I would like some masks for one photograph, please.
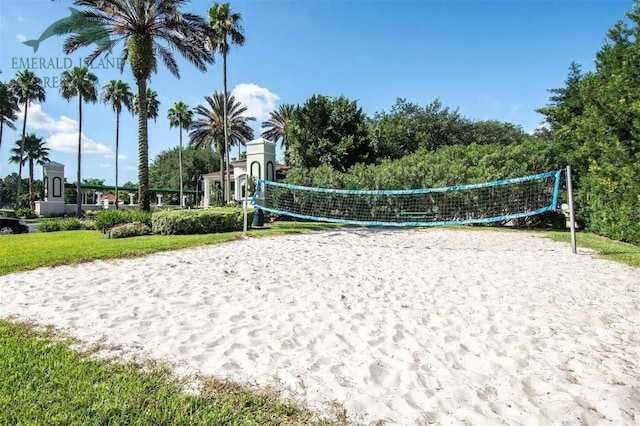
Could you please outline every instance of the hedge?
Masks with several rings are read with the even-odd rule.
[[[156,212],[152,214],[152,234],[171,235],[200,234],[218,233],[244,230],[244,213],[242,208],[214,208],[202,210],[168,210]],[[249,226],[253,220],[254,210],[249,210],[247,219]]]

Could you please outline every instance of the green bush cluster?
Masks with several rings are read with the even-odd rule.
[[[122,238],[138,236],[147,235],[151,235],[151,228],[147,224],[138,222],[132,223],[124,223],[113,226],[108,232],[109,238]]]
[[[98,213],[95,218],[95,224],[96,228],[104,232],[119,224],[130,223],[141,223],[145,224],[149,227],[151,227],[151,213],[148,213],[135,210],[123,210],[110,209],[108,210],[103,210]]]
[[[20,218],[31,219],[36,218],[37,216],[34,211],[29,208],[20,208],[16,210],[15,215]]]
[[[423,149],[415,153],[396,160],[386,160],[377,165],[365,165],[359,164],[350,168],[346,173],[341,173],[326,165],[311,169],[294,168],[288,172],[287,183],[299,185],[341,189],[386,190],[429,188],[478,183],[545,172],[559,169],[563,167],[556,153],[555,145],[540,139],[532,139],[525,142],[513,145],[493,144],[482,145],[474,144],[466,146],[458,145],[446,146],[432,152]]]
[[[242,230],[244,225],[244,214],[242,209],[238,208],[213,208],[202,210],[170,210],[155,212],[152,216],[152,230],[153,234],[170,235],[203,234],[214,233],[238,231]],[[248,211],[248,223],[251,224],[253,217],[253,211]]]
[[[0,217],[16,217],[15,211],[11,209],[0,209]]]
[[[82,230],[96,230],[94,221],[90,220],[81,220],[73,217],[71,218],[59,218],[48,220],[42,223],[37,229],[41,232],[54,232],[59,231]]]

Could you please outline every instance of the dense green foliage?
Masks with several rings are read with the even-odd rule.
[[[604,47],[596,54],[595,71],[582,75],[578,64],[572,64],[564,88],[553,89],[550,104],[538,110],[547,117],[556,138],[556,142],[566,154],[569,163],[573,165],[576,173],[576,197],[577,215],[587,228],[599,234],[624,241],[640,243],[640,37],[640,3],[636,2],[632,11],[626,14],[627,21],[620,21],[608,32]]]
[[[204,174],[220,170],[219,165],[219,156],[209,147],[202,149],[191,147],[186,147],[182,153],[182,162],[184,181],[184,189],[191,190],[202,189],[202,185],[198,179]],[[152,161],[149,168],[149,174],[150,186],[153,188],[167,188],[176,189],[180,186],[178,169],[179,163],[179,147],[161,151]],[[179,204],[177,194],[166,193],[163,199],[163,203],[172,204]],[[195,201],[188,198],[187,205]]]
[[[369,133],[371,148],[370,162],[378,162],[384,159],[397,159],[420,150],[434,151],[444,146],[478,144],[515,144],[523,142],[529,136],[520,128],[508,123],[502,123],[495,121],[472,121],[460,115],[457,109],[452,111],[437,99],[425,107],[421,107],[404,99],[399,98],[388,113],[384,112],[377,112],[369,123]]]
[[[311,169],[294,168],[287,175],[287,182],[300,185],[334,188],[365,189],[407,189],[437,187],[482,182],[511,177],[515,177],[555,170],[560,168],[555,150],[555,146],[542,139],[532,139],[522,144],[504,145],[500,144],[484,145],[473,144],[466,146],[458,145],[446,146],[434,152],[422,149],[412,154],[396,160],[384,160],[378,165],[366,165],[358,164],[345,173],[338,173],[327,165]]]
[[[322,165],[329,165],[334,169],[344,172],[356,164],[367,161],[369,153],[369,145],[367,136],[366,117],[355,101],[350,101],[343,96],[332,98],[320,95],[314,95],[302,106],[293,111],[288,135],[288,140],[292,154],[292,164],[299,167],[310,168]]]
[[[169,235],[204,234],[229,232],[242,230],[244,226],[244,213],[242,209],[236,208],[213,208],[215,209],[195,210],[169,210],[152,213],[152,230],[154,234]],[[248,211],[248,223],[251,224],[253,217],[253,211]]]

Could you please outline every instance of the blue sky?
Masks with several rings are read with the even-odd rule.
[[[261,124],[280,103],[303,104],[311,95],[343,96],[356,101],[368,116],[391,108],[399,96],[424,107],[436,99],[470,119],[507,121],[532,132],[544,119],[534,111],[548,102],[549,89],[563,87],[572,60],[582,65],[583,72],[592,70],[596,52],[602,48],[608,30],[632,8],[632,0],[584,0],[366,1],[240,0],[231,2],[232,10],[242,13],[246,40],[244,47],[233,47],[228,57],[228,87],[257,120],[253,130],[258,138]],[[0,80],[7,82],[29,61],[37,66],[31,70],[48,82],[46,102],[29,107],[27,130],[46,140],[51,160],[64,164],[68,182],[76,181],[78,115],[77,102],[68,103],[60,97],[55,81],[70,62],[74,66],[93,49],[88,48],[68,57],[62,52],[63,36],[45,39],[36,53],[22,41],[38,38],[51,23],[68,15],[72,0],[1,0],[0,5]],[[165,115],[174,102],[183,101],[193,108],[204,101],[204,96],[222,90],[222,61],[221,57],[203,74],[177,55],[182,76],[179,81],[161,66],[148,85],[159,93],[160,114],[156,122],[150,121],[149,155],[151,160],[162,151],[178,146],[179,129],[170,129]],[[98,103],[83,106],[82,179],[98,178],[112,185],[115,181],[115,114],[108,106]],[[137,182],[137,120],[127,112],[121,116],[119,182]],[[0,177],[17,171],[17,166],[8,162],[10,148],[20,138],[21,118],[15,132],[5,128],[0,153]],[[122,74],[105,62],[91,70],[98,76],[100,88],[114,78],[126,81],[136,90],[128,64]],[[214,1],[192,0],[184,10],[204,16]],[[237,148],[231,148],[232,157],[237,155]],[[41,180],[41,168],[35,174]]]

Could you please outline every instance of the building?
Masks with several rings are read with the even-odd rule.
[[[246,157],[238,160],[231,161],[231,167],[229,171],[229,177],[231,185],[231,197],[234,201],[241,202],[246,196],[248,178],[256,181],[260,179],[266,180],[275,181],[277,175],[284,172],[290,167],[276,163],[276,144],[263,138],[259,138],[247,143]],[[215,204],[214,200],[216,197],[220,198],[222,193],[222,179],[221,172],[219,171],[203,175],[203,206],[211,206]]]

